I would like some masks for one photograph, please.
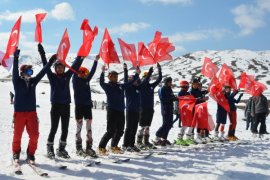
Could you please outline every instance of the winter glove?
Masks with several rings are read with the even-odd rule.
[[[124,62],[123,67],[124,70],[127,69],[127,64],[125,63]]]
[[[55,54],[48,60],[52,63],[54,63],[57,59],[57,55]]]
[[[38,46],[38,50],[40,54],[44,55],[45,53],[44,49],[41,43],[39,43]]]
[[[14,59],[18,59],[19,57],[20,51],[21,50],[17,48],[14,53]]]
[[[149,69],[149,73],[153,73],[153,67],[150,67]]]
[[[157,67],[160,72],[161,68],[161,67],[159,63],[157,63]]]

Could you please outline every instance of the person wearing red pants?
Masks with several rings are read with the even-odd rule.
[[[243,95],[243,93],[240,94],[237,100],[234,98],[239,91],[237,90],[236,90],[231,93],[230,94],[231,88],[232,87],[228,86],[228,93],[230,93],[229,97],[228,95],[228,100],[230,107],[230,112],[228,113],[229,117],[230,123],[228,134],[228,140],[233,141],[239,140],[238,139],[235,135],[235,133],[237,122],[237,111],[236,113],[237,108],[236,108],[235,104],[239,103]]]
[[[29,141],[27,151],[27,161],[34,163],[35,159],[35,152],[37,148],[39,133],[38,119],[36,111],[36,96],[35,89],[36,91],[36,86],[49,69],[53,63],[56,59],[56,55],[53,55],[48,63],[35,77],[31,77],[33,73],[32,66],[30,65],[20,65],[20,74],[18,68],[18,62],[20,50],[17,48],[14,54],[13,71],[12,80],[14,87],[15,94],[14,111],[14,127],[12,147],[13,157],[14,161],[19,161],[21,149],[21,140],[24,129],[26,126],[26,130],[29,136]]]

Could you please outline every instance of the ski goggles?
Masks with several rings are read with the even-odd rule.
[[[33,70],[31,69],[27,69],[27,71],[26,69],[24,73],[29,76],[33,75]]]

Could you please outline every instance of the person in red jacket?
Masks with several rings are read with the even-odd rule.
[[[13,160],[17,162],[19,161],[21,149],[21,140],[24,129],[26,126],[26,130],[29,136],[29,141],[27,149],[27,163],[34,163],[35,159],[35,152],[37,148],[39,133],[38,119],[36,111],[36,86],[38,83],[50,68],[53,63],[56,59],[56,55],[53,55],[49,61],[38,74],[34,77],[32,77],[33,72],[32,65],[21,65],[20,70],[20,74],[18,68],[18,62],[20,50],[18,48],[14,54],[13,71],[12,76],[12,80],[14,87],[15,94],[14,109],[14,127],[12,147],[13,156]]]

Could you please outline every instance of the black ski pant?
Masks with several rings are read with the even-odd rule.
[[[135,138],[138,127],[139,117],[139,112],[127,111],[126,112],[126,127],[124,135],[123,146],[128,147],[134,147],[135,142]]]
[[[60,119],[61,119],[61,129],[62,131],[60,141],[62,142],[66,142],[67,137],[68,133],[69,122],[70,118],[70,105],[68,104],[52,104],[51,110],[50,115],[51,113],[51,126],[50,133],[47,141],[53,143],[54,141],[55,135],[57,131]]]
[[[116,147],[118,144],[124,132],[125,120],[124,111],[115,110],[110,108],[108,108],[107,111],[107,130],[105,134],[103,136],[99,144],[99,148],[106,148],[106,146],[109,140],[112,139],[111,142],[111,147]]]
[[[262,134],[266,132],[266,113],[259,113],[255,114],[255,115],[252,127],[252,133],[257,133]],[[257,129],[259,124],[260,124],[260,126],[259,133]]]
[[[171,110],[162,110],[162,115],[163,123],[161,127],[160,127],[156,133],[156,136],[164,139],[167,139],[168,135],[169,132],[172,127],[173,123],[173,111]]]

